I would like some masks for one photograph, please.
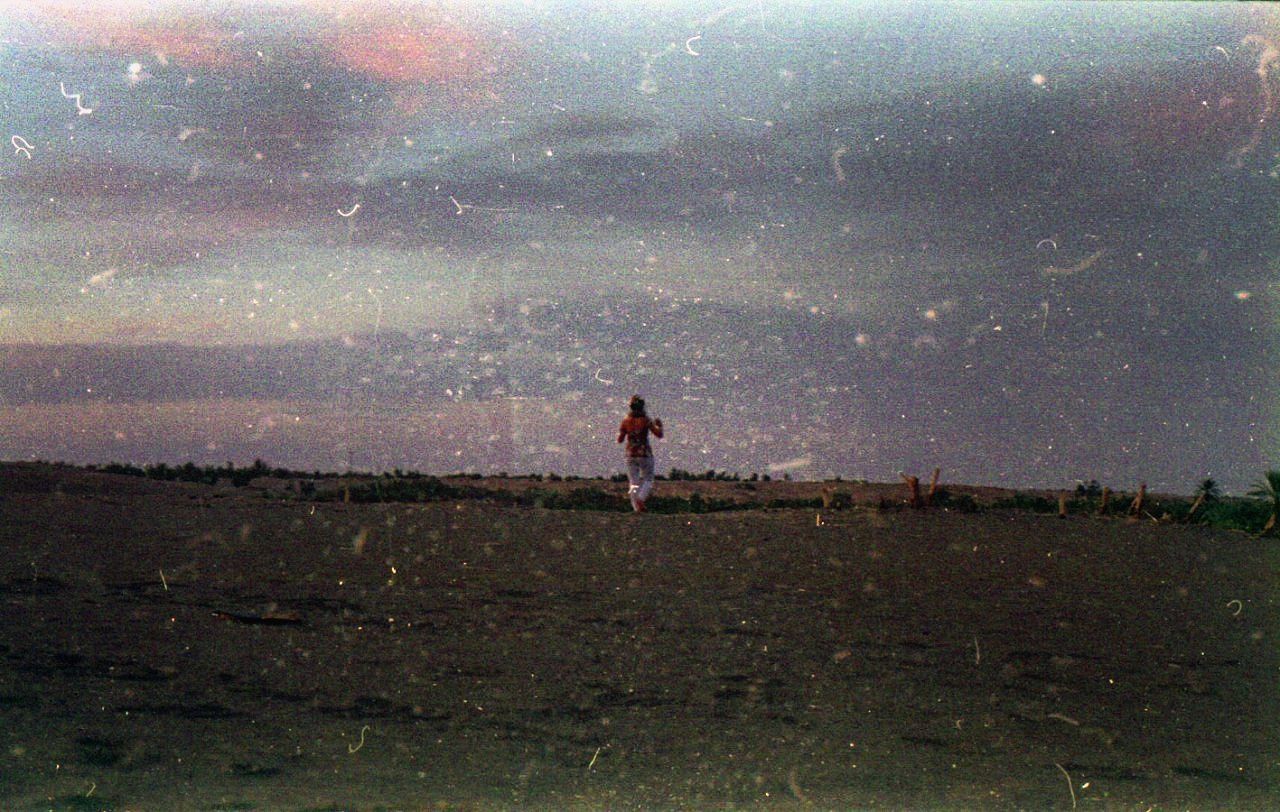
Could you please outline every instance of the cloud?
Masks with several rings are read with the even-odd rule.
[[[178,9],[158,8],[152,5],[131,8],[116,4],[88,6],[82,3],[34,2],[25,11],[27,15],[33,16],[49,41],[60,47],[107,54],[121,58],[150,58],[185,69],[243,69],[252,63],[252,54],[229,21],[214,16],[185,13]]]
[[[403,86],[420,85],[455,93],[476,93],[484,82],[500,70],[494,34],[468,24],[465,15],[445,13],[429,7],[404,5],[399,7],[368,7],[330,17],[324,21],[319,41],[336,59],[339,64],[378,81]]]
[[[352,197],[351,186],[268,184],[258,180],[190,180],[176,172],[158,170],[144,173],[125,164],[79,162],[75,172],[29,174],[8,183],[11,199],[5,208],[7,227],[0,229],[0,252],[12,266],[47,282],[75,284],[113,269],[119,280],[168,275],[175,270],[197,267],[219,255],[223,258],[259,241],[264,233],[295,232],[332,224],[336,204]]]

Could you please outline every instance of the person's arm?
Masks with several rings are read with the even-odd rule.
[[[627,431],[627,422],[624,418],[624,420],[620,426],[618,436],[616,442],[618,443],[622,443],[626,437]]]
[[[659,438],[663,438],[663,427],[661,419],[652,419],[650,428],[655,437]]]

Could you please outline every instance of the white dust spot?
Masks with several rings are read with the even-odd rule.
[[[766,470],[770,473],[778,473],[789,472],[805,468],[811,466],[813,463],[812,457],[806,455],[798,458],[781,462],[771,463],[766,466]]]
[[[143,65],[136,61],[129,64],[127,71],[127,80],[131,86],[136,86],[142,81],[146,79],[152,78],[150,74],[146,72]]]
[[[105,286],[118,273],[118,269],[113,267],[94,275],[88,280],[90,286],[98,287]]]

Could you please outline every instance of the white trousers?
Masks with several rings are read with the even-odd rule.
[[[640,505],[648,499],[653,487],[655,473],[654,458],[650,457],[635,457],[627,459],[627,472],[629,483],[629,497],[634,510],[640,510]]]

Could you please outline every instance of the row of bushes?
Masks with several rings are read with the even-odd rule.
[[[272,468],[259,459],[247,467],[237,467],[229,462],[222,466],[198,466],[190,461],[178,467],[163,463],[141,466],[113,462],[103,466],[88,465],[88,469],[106,473],[143,477],[154,480],[192,482],[213,485],[225,481],[241,488],[258,477],[298,478],[319,479],[336,477],[338,474],[304,473],[281,468]]]
[[[1149,499],[1143,510],[1144,515],[1157,520],[1182,523],[1191,521],[1225,529],[1257,532],[1264,527],[1271,513],[1271,505],[1263,499],[1228,497],[1205,501],[1192,515],[1191,510],[1195,500],[1183,498]],[[1107,515],[1122,516],[1128,513],[1133,494],[1115,494],[1104,512],[1101,497],[1078,497],[1065,501],[1068,515]],[[996,501],[990,506],[994,509],[1018,510],[1040,513],[1058,513],[1058,500],[1036,494],[1016,493],[1010,497]]]
[[[618,492],[597,488],[585,487],[564,491],[535,488],[519,492],[491,489],[457,484],[434,477],[427,476],[415,478],[364,481],[341,490],[331,489],[304,494],[318,501],[348,501],[357,503],[410,502],[427,502],[447,500],[483,500],[495,503],[568,510],[591,510],[607,512],[623,512],[631,509],[628,501]],[[771,508],[823,508],[822,499],[776,499],[763,502],[744,502],[692,493],[688,497],[656,495],[648,500],[647,509],[654,513],[704,513],[731,510]],[[840,507],[852,504],[852,495],[845,494],[845,500]]]
[[[191,462],[175,467],[163,463],[141,466],[117,463],[87,467],[91,470],[163,480],[210,484],[227,483],[241,487],[262,476],[303,481],[299,494],[302,498],[333,501],[347,499],[354,502],[416,502],[481,499],[501,503],[571,510],[629,511],[627,499],[602,488],[579,488],[565,492],[535,488],[520,493],[462,484],[484,478],[478,474],[455,474],[444,478],[398,469],[341,490],[316,488],[316,482],[340,478],[338,473],[302,472],[269,466],[259,458],[250,466],[198,466]],[[1191,514],[1196,503],[1188,498],[1148,499],[1143,512],[1156,519],[1178,522],[1194,521],[1216,527],[1253,532],[1265,529],[1274,509],[1272,502],[1261,498],[1220,497],[1212,480],[1205,480],[1198,492],[1206,496]],[[854,504],[851,492],[839,491],[822,498],[736,501],[693,493],[686,497],[657,495],[648,501],[649,511],[657,513],[692,513],[769,508],[846,509]],[[1065,502],[1069,515],[1125,514],[1133,494],[1114,493],[1104,512],[1102,502],[1103,490],[1096,480],[1078,486],[1073,498]],[[1018,492],[989,506],[994,509],[1057,513],[1058,500],[1044,495]],[[748,477],[712,470],[697,475],[674,467],[664,479],[671,481],[704,481],[739,482],[742,489],[755,490],[753,483],[770,481],[769,475]],[[976,512],[983,509],[970,494],[952,494],[942,488],[934,494],[933,505],[957,512]],[[517,478],[541,482],[605,481],[603,477],[589,478],[534,474]],[[615,483],[626,482],[625,474],[615,474],[608,479]],[[881,500],[881,509],[896,507],[899,503]]]
[[[258,477],[271,477],[283,479],[311,479],[316,480],[344,476],[338,473],[306,472],[270,466],[258,458],[250,467],[236,467],[231,461],[222,466],[197,466],[192,461],[176,467],[161,463],[142,466],[113,462],[102,466],[88,465],[88,470],[168,481],[179,481],[214,484],[225,480],[242,487]],[[709,470],[703,473],[694,473],[678,468],[673,468],[665,475],[658,475],[656,479],[662,481],[711,481],[752,483],[772,481],[770,476],[756,473],[743,477],[737,473]],[[605,476],[585,477],[552,473],[516,475],[500,472],[492,475],[476,473],[460,473],[445,475],[447,479],[478,480],[489,478],[557,482],[603,481]],[[382,478],[392,480],[436,478],[413,470],[406,471],[396,467],[393,471],[381,473]],[[610,481],[626,481],[625,473],[610,476]],[[374,476],[366,473],[359,476]]]
[[[430,476],[411,479],[376,480],[351,487],[347,493],[329,491],[318,494],[317,499],[337,500],[347,498],[354,502],[422,502],[465,499],[481,499],[497,503],[557,509],[620,512],[631,510],[628,501],[616,491],[588,487],[565,491],[538,489],[516,492],[455,485]],[[1180,522],[1191,521],[1227,529],[1256,532],[1264,527],[1271,513],[1271,504],[1258,498],[1216,498],[1205,502],[1191,515],[1193,500],[1182,498],[1149,499],[1143,513],[1163,521]],[[738,501],[693,493],[687,496],[653,496],[648,503],[648,511],[656,513],[706,513],[730,510],[783,509],[842,510],[854,506],[851,492],[840,491],[823,498]],[[933,506],[957,512],[972,513],[988,509],[1057,513],[1057,500],[1038,494],[1016,493],[985,508],[969,494],[953,494],[942,488],[934,494]],[[1078,497],[1065,502],[1069,515],[1096,515],[1101,513],[1101,498],[1090,496]],[[1105,514],[1125,515],[1132,495],[1116,494]],[[901,502],[881,500],[880,509],[902,508]]]
[[[736,472],[717,471],[712,469],[702,473],[691,472],[680,468],[672,468],[665,474],[659,474],[654,478],[660,481],[709,481],[755,483],[772,481],[770,475],[753,472],[746,477]],[[486,478],[507,479],[523,479],[554,482],[599,481],[605,477],[584,477],[572,475],[559,475],[553,472],[545,474],[538,473],[518,475],[512,475],[507,472],[499,472],[490,476],[478,473],[461,473],[446,475],[451,479],[473,479],[477,480]],[[610,477],[610,481],[625,481],[625,474],[615,474]],[[417,477],[423,476],[415,472],[402,475],[398,468],[394,475]],[[790,481],[790,475],[784,475],[784,480]],[[834,481],[842,481],[837,476]]]

